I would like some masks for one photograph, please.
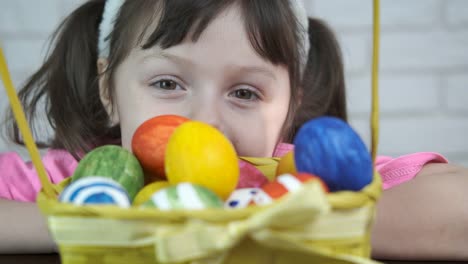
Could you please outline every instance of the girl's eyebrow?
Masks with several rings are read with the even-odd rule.
[[[275,74],[272,71],[265,67],[257,66],[248,66],[233,64],[228,66],[229,71],[231,71],[241,75],[244,74],[260,74],[264,76],[273,80],[277,79]],[[197,65],[189,59],[185,58],[172,54],[170,54],[162,50],[157,50],[159,51],[152,52],[146,55],[142,58],[142,62],[152,59],[165,59],[179,65],[188,65],[192,67]]]
[[[273,80],[276,80],[276,76],[275,75],[272,71],[268,69],[263,67],[253,66],[231,65],[230,68],[233,71],[237,72],[241,74],[260,74]]]
[[[145,62],[146,60],[155,59],[165,59],[170,61],[176,64],[181,64],[193,66],[195,64],[190,60],[176,55],[170,54],[162,50],[157,50],[159,51],[151,52],[152,53],[146,55],[142,58],[142,62]]]

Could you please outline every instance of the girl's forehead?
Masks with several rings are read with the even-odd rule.
[[[136,42],[138,42],[140,50],[153,46],[158,46],[164,49],[169,48],[170,46],[179,44],[183,42],[192,42],[196,44],[200,38],[214,42],[221,38],[228,38],[234,41],[237,39],[237,43],[246,37],[248,38],[248,33],[245,24],[245,20],[238,4],[234,4],[225,7],[217,14],[209,19],[203,17],[195,18],[190,25],[185,25],[177,26],[165,23],[160,10],[155,10],[151,19],[141,20],[139,27],[140,34],[136,36]],[[171,45],[157,42],[167,42],[169,38],[173,39]],[[204,27],[199,25],[204,23]],[[158,41],[154,40],[159,37]]]
[[[282,66],[287,68],[293,87],[301,81],[299,72],[300,58],[298,48],[297,21],[288,1],[280,0],[259,1],[217,0],[203,0],[203,6],[199,6],[200,1],[166,1],[142,0],[140,1],[126,1],[116,22],[115,35],[111,36],[111,54],[109,58],[112,66],[117,66],[134,53],[140,54],[153,51],[158,48],[170,52],[178,51],[182,46],[186,48],[190,45],[190,55],[204,53],[205,57],[196,58],[203,61],[208,57],[230,58],[238,60],[242,58],[244,63],[251,65],[268,63],[273,66]],[[211,47],[213,52],[202,53]]]
[[[260,69],[265,63],[272,64],[259,55],[255,50],[251,43],[239,6],[233,5],[228,7],[212,20],[195,40],[194,36],[196,28],[192,27],[181,43],[167,48],[164,48],[157,44],[149,48],[138,46],[132,51],[131,56],[137,56],[139,60],[145,61],[152,59],[166,59],[184,64],[192,64],[203,63],[203,57],[207,60],[214,58],[220,60],[224,58],[229,58],[236,66],[251,65],[251,67]],[[149,40],[150,35],[146,34],[143,40],[143,44]]]

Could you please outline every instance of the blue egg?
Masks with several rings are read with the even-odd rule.
[[[361,138],[348,124],[340,119],[332,117],[320,117],[309,121],[302,126],[298,132],[294,140],[295,150],[295,162],[298,171],[314,174],[322,179],[327,185],[332,192],[336,191],[345,190],[358,191],[371,182],[373,175],[373,168],[370,154]]]
[[[110,178],[90,176],[90,177],[81,178],[68,186],[64,190],[59,197],[59,201],[79,205],[115,205],[126,208],[130,206],[130,199],[126,190],[118,183]]]

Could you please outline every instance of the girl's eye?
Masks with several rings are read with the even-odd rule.
[[[172,80],[168,79],[162,79],[164,80],[160,80],[153,83],[150,85],[158,89],[166,90],[170,91],[171,90],[178,90],[182,89],[178,83]]]
[[[233,96],[239,99],[245,100],[254,101],[259,99],[259,97],[255,92],[248,89],[238,89],[233,92],[232,95]]]

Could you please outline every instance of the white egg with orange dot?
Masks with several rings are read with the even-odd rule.
[[[302,185],[306,182],[314,180],[320,182],[325,192],[328,192],[328,188],[322,180],[318,177],[311,174],[303,173],[296,173],[294,174],[284,174],[279,176],[272,182],[265,184],[262,188],[263,192],[270,197],[271,200],[275,200],[281,198],[284,194],[295,192],[302,188]],[[262,197],[258,197],[257,199],[261,199],[262,200],[256,203],[265,202],[266,198]]]

